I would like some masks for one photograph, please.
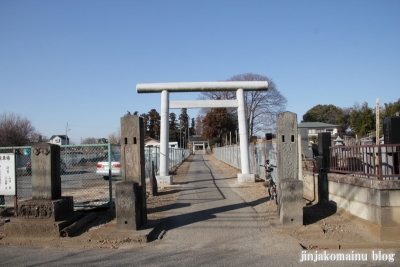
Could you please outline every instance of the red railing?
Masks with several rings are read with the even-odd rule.
[[[399,168],[400,164],[400,144],[385,144],[383,145],[346,146],[334,146],[329,148],[330,156],[330,166],[329,170],[330,172],[351,174],[362,177],[379,179],[380,180],[400,180],[400,172]]]

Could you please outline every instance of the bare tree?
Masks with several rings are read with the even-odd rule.
[[[91,137],[93,138],[87,138],[83,139],[81,143],[84,144],[96,144],[98,143],[98,139]]]
[[[262,75],[250,73],[235,75],[226,81],[268,81],[268,91],[245,91],[246,112],[249,137],[250,138],[260,131],[265,131],[268,129],[275,129],[277,115],[286,109],[287,100],[277,89],[275,83],[267,77]],[[236,99],[236,92],[227,92],[202,92],[200,99]],[[238,111],[235,109],[230,109],[231,114]]]
[[[120,144],[121,132],[119,128],[117,131],[118,132],[115,132],[109,135],[108,138],[110,144]]]
[[[203,126],[202,121],[204,118],[204,116],[203,116],[199,114],[199,116],[198,114],[196,118],[195,129],[195,134],[198,135],[202,135],[203,131]]]
[[[27,118],[24,118],[17,114],[13,113],[8,113],[6,112],[0,115],[0,146],[21,146],[26,145],[36,136],[41,135],[35,131],[35,128]]]

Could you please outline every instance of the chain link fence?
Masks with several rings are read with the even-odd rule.
[[[74,196],[74,207],[87,207],[107,205],[111,205],[113,196],[112,186],[115,182],[115,180],[106,181],[100,176],[96,174],[97,163],[101,161],[107,161],[110,154],[116,154],[120,153],[120,146],[105,144],[98,144],[94,145],[67,145],[61,146],[60,155],[61,190],[63,196]],[[32,198],[32,180],[31,157],[31,147],[18,147],[16,148],[0,148],[0,153],[15,153],[16,184],[17,192],[16,196],[18,201],[26,200]],[[0,206],[14,206],[14,196],[4,196],[0,198]]]
[[[103,179],[105,176],[97,171],[104,166],[99,162],[106,162],[108,168],[117,156],[121,154],[120,145],[104,144],[94,144],[92,145],[69,145],[61,146],[60,156],[61,160],[61,174],[62,196],[73,196],[74,200],[74,205],[76,208],[83,207],[96,207],[100,206],[113,205],[113,197],[115,194],[115,184],[121,177],[113,177],[108,171],[108,179]]]
[[[260,178],[265,178],[265,170],[264,166],[267,159],[269,159],[272,166],[277,166],[277,160],[276,143],[269,141],[263,141],[265,142],[254,144],[249,144],[250,164],[250,172],[256,174]],[[230,146],[218,147],[213,148],[213,153],[216,158],[236,168],[241,169],[241,164],[240,145],[228,145]],[[277,171],[272,172],[272,177],[277,181]]]
[[[61,145],[60,154],[61,190],[63,196],[73,196],[74,201],[74,205],[76,209],[87,207],[113,206],[115,199],[115,184],[121,180],[121,174],[113,176],[114,172],[109,172],[112,161],[121,158],[121,146],[109,144],[90,144],[86,145]],[[0,153],[16,153],[15,162],[17,194],[16,196],[18,201],[31,199],[32,197],[31,146],[17,147],[0,148]],[[159,168],[160,151],[159,147],[145,147],[145,170],[146,178],[150,178],[151,162],[153,161],[158,174]],[[169,148],[169,167],[172,168],[178,165],[190,155],[191,151],[187,149],[181,149]],[[14,196],[0,196],[0,207],[14,207]],[[108,172],[108,176],[103,174],[100,169],[106,167]],[[123,162],[119,162],[119,168],[121,169]],[[108,164],[100,164],[104,162]]]

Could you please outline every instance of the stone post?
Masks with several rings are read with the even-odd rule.
[[[297,114],[290,112],[284,112],[279,114],[277,120],[277,131],[278,175],[277,188],[278,194],[278,216],[282,224],[289,225],[303,225],[303,182],[298,179],[299,167],[299,161],[297,119]]]
[[[388,117],[384,118],[383,124],[384,144],[399,144],[400,142],[400,116],[390,116],[392,117]],[[393,167],[395,171],[395,173],[399,173],[400,167],[400,160],[399,153],[394,153],[392,154],[393,160]],[[380,166],[382,166],[382,162],[380,162]],[[381,176],[377,178],[382,178],[382,176]],[[382,156],[380,160],[382,161]],[[379,139],[379,136],[376,138]]]
[[[74,222],[78,218],[73,213],[73,196],[61,197],[60,157],[60,146],[44,143],[32,147],[32,200],[19,201],[18,212],[18,219],[6,224],[5,232],[6,236],[23,237],[59,237],[62,229]]]
[[[283,112],[278,115],[277,122],[277,140],[278,162],[278,179],[282,179],[291,178],[298,179],[298,170],[299,166],[298,161],[298,142],[297,119],[297,114],[290,112]]]
[[[151,165],[150,180],[150,191],[152,196],[157,196],[158,194],[158,188],[157,181],[155,173],[154,161],[151,161]]]
[[[331,139],[331,133],[327,132],[322,132],[324,133],[318,133],[318,153],[321,158],[318,160],[320,163],[320,168],[323,169],[329,169],[330,165],[329,158],[329,146],[330,148],[332,142]]]
[[[121,118],[121,148],[122,170],[122,182],[116,184],[116,208],[117,230],[138,230],[140,226],[145,225],[147,221],[146,190],[145,171],[144,140],[143,129],[143,119],[134,115],[127,115]]]
[[[139,187],[137,182],[133,181],[123,181],[116,184],[116,214],[117,230],[138,230],[142,224],[142,220],[141,207],[139,201],[141,196]]]
[[[31,164],[32,168],[32,199],[41,199],[52,200],[61,198],[61,189],[60,166],[60,146],[56,145],[48,144],[44,143],[39,145],[32,148],[32,160]]]

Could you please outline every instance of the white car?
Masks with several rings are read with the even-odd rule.
[[[111,174],[113,177],[117,176],[121,176],[121,154],[112,154],[111,157]],[[97,163],[96,174],[100,176],[104,176],[102,177],[106,180],[110,179],[109,178],[109,162],[110,161],[107,160],[100,162]]]

